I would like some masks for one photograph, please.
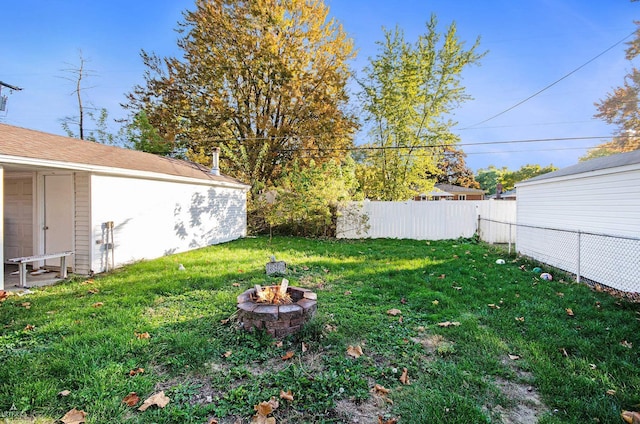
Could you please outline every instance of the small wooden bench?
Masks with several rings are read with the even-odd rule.
[[[19,287],[26,287],[26,264],[45,260],[49,259],[60,258],[60,278],[66,278],[67,276],[66,257],[74,254],[74,251],[64,251],[66,252],[52,253],[8,259],[7,262],[18,264],[19,272]]]

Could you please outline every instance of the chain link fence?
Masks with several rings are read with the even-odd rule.
[[[507,241],[509,253],[514,251],[538,261],[573,274],[578,282],[583,282],[593,285],[598,284],[628,293],[640,293],[640,238],[634,237],[611,235],[526,225],[498,221],[479,217],[478,222],[478,232],[480,239],[491,243],[495,241],[483,239],[483,234],[494,234],[497,228],[501,228],[503,234],[510,234]]]

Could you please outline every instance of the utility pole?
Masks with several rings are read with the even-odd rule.
[[[16,86],[0,81],[0,111],[5,111],[6,109],[7,100],[7,96],[2,95],[2,87],[5,87],[10,89],[14,91],[20,91],[23,89]]]

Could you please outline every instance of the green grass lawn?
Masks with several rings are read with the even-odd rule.
[[[249,423],[255,413],[254,406],[275,396],[280,405],[271,415],[280,423],[398,422],[403,423],[617,423],[623,410],[640,410],[640,305],[575,283],[551,269],[554,281],[544,281],[531,269],[539,265],[522,258],[508,257],[504,251],[470,240],[442,241],[376,240],[344,241],[291,238],[250,238],[137,264],[89,280],[75,279],[22,296],[10,296],[0,304],[0,418],[9,423],[56,422],[73,407],[86,412],[87,423]],[[289,284],[313,289],[318,295],[318,312],[300,333],[277,344],[268,336],[240,331],[235,320],[236,296],[256,284],[274,284],[279,278],[265,276],[265,264],[272,254],[287,262]],[[171,401],[163,408],[152,406],[143,412],[137,410],[145,398],[163,390]],[[132,391],[141,398],[133,408],[121,401]],[[360,346],[364,354],[357,358],[347,355],[348,346]],[[278,399],[281,391],[293,393],[293,401]],[[377,384],[389,390],[388,395],[372,389]],[[406,368],[410,385],[399,381]],[[391,308],[402,312],[395,316],[387,313]],[[281,359],[288,352],[295,353],[290,360]],[[507,261],[503,266],[495,263],[500,257]]]

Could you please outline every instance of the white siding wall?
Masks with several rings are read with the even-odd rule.
[[[517,216],[518,224],[523,224],[615,235],[640,236],[640,170],[631,170],[626,172],[615,172],[591,176],[576,176],[570,178],[546,181],[542,180],[537,183],[527,183],[518,186],[518,211]]]
[[[91,218],[90,174],[86,172],[76,172],[74,175],[75,204],[74,213],[74,232],[75,238],[74,242],[75,250],[73,271],[78,274],[88,274],[91,269],[91,249],[94,244],[92,241]]]
[[[115,260],[116,266],[143,259],[149,259],[240,238],[246,235],[246,197],[243,190],[191,184],[107,176],[93,175],[91,179],[93,251],[92,269],[98,273],[105,269],[104,246],[100,243],[105,240],[104,222],[114,221]]]
[[[463,237],[472,237],[476,232],[479,213],[484,218],[511,222],[515,222],[515,202],[497,201],[442,201],[424,202],[418,201],[396,202],[367,201],[360,203],[354,203],[341,210],[341,215],[338,220],[337,238],[400,238],[428,240],[453,239]],[[493,242],[508,242],[508,227],[495,225],[493,233],[489,228],[487,235]],[[367,228],[362,228],[354,217],[358,214],[368,216],[366,224]]]
[[[518,229],[516,245],[519,252],[540,261],[596,282],[625,291],[640,291],[640,269],[637,264],[640,253],[640,242],[634,239],[640,238],[640,170],[627,167],[586,174],[579,174],[568,177],[524,183],[518,186],[518,201],[517,217]],[[584,234],[578,232],[631,237],[627,239]]]

